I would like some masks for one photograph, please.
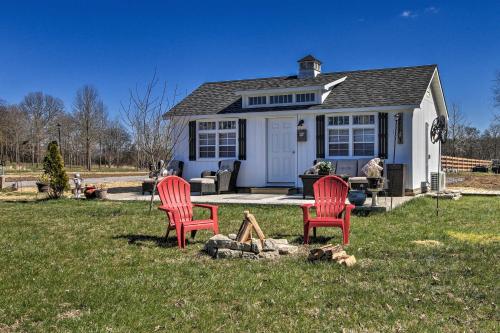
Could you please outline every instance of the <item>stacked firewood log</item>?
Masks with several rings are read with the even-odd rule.
[[[335,261],[340,264],[343,264],[349,267],[354,265],[357,261],[353,255],[348,255],[341,245],[335,245],[329,244],[312,250],[311,248],[308,258],[311,261],[323,260],[324,261]]]

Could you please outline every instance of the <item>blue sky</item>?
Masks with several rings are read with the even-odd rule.
[[[111,115],[118,115],[121,101],[126,101],[129,89],[150,79],[154,71],[171,87],[177,85],[184,95],[203,82],[283,75],[296,73],[296,60],[310,52],[323,61],[324,72],[417,65],[438,63],[448,105],[459,103],[471,124],[482,129],[488,126],[493,110],[492,89],[495,72],[500,70],[500,1],[270,1],[206,1],[138,1],[134,3],[126,1],[2,1],[0,9],[0,98],[16,104],[30,91],[41,91],[62,98],[68,111],[72,107],[75,91],[84,84],[92,84],[98,89]]]

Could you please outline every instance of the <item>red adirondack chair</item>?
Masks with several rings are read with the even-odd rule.
[[[218,206],[203,204],[192,204],[190,197],[190,184],[180,177],[174,176],[166,176],[157,186],[158,191],[162,204],[158,209],[165,211],[168,217],[168,224],[165,238],[167,238],[170,230],[176,230],[178,244],[179,248],[185,248],[186,244],[186,233],[191,231],[193,238],[197,230],[206,229],[212,229],[215,235],[219,233],[218,222]],[[193,207],[199,207],[209,209],[211,213],[210,218],[205,220],[193,220]]]
[[[337,227],[342,229],[343,237],[343,244],[349,244],[350,214],[355,205],[345,204],[348,191],[348,184],[340,178],[336,176],[325,176],[316,181],[313,185],[315,204],[306,204],[302,205],[304,226],[304,244],[309,244],[309,233],[311,228],[314,228],[314,235],[317,227]],[[309,212],[313,206],[316,211],[316,216],[312,216]]]

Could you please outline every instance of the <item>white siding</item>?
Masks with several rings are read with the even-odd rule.
[[[298,165],[297,169],[298,173],[296,181],[297,187],[302,187],[302,182],[298,176],[299,174],[303,174],[306,170],[312,166],[313,162],[316,158],[316,115],[311,115],[301,115],[297,118],[304,120],[304,126],[307,130],[307,142],[298,142],[297,156],[298,160]]]
[[[266,186],[267,170],[266,145],[266,120],[262,117],[257,118],[247,118],[247,140],[246,147],[247,149],[246,160],[242,162],[238,178],[238,186],[245,187],[262,187]]]
[[[412,110],[403,112],[403,143],[399,144],[396,139],[396,148],[394,151],[394,146],[395,124],[396,126],[395,115],[399,112],[388,112],[388,157],[385,161],[386,164],[390,164],[394,163],[399,164],[406,164],[406,176],[405,189],[412,189],[412,135],[413,131],[412,126]],[[395,159],[393,159],[394,153],[395,151]]]
[[[435,172],[438,170],[439,154],[439,145],[431,143],[428,134],[426,137],[425,124],[429,123],[429,132],[433,121],[437,115],[436,109],[432,93],[430,91],[425,96],[421,104],[421,108],[416,108],[413,112],[413,126],[414,132],[412,137],[413,143],[412,162],[413,160],[413,178],[412,187],[415,189],[421,189],[421,182],[430,181],[430,172]],[[426,176],[426,169],[425,165],[426,161],[425,150],[426,140],[428,140],[429,158],[429,172]]]
[[[307,142],[297,142],[296,157],[296,165],[297,177],[295,181],[295,186],[302,187],[301,179],[297,176],[311,167],[313,162],[316,158],[316,115],[307,110],[305,114],[293,112],[282,112],[271,114],[249,114],[240,116],[247,119],[247,159],[242,161],[237,185],[241,187],[263,187],[271,184],[267,184],[267,140],[266,136],[267,130],[267,119],[279,117],[294,117],[297,122],[304,119],[304,127],[307,131]],[[188,179],[200,176],[201,172],[205,170],[217,170],[217,164],[220,159],[189,161],[188,128],[186,128],[182,140],[176,148],[175,158],[179,159],[185,162],[183,178]],[[404,144],[396,144],[396,163],[402,163],[407,164],[407,181],[406,188],[413,188],[412,184],[414,180],[412,176],[412,111],[407,109],[404,113]],[[388,158],[385,163],[392,163],[394,132],[394,117],[395,111],[389,111],[388,116]],[[376,126],[375,137],[376,137],[375,152],[378,155],[378,126]],[[223,117],[208,116],[210,117],[198,117],[190,120],[203,119],[223,119]],[[330,111],[324,111],[326,116],[341,113]],[[360,114],[361,111],[341,114]],[[375,111],[370,110],[371,115]],[[325,136],[328,133],[325,128]],[[324,150],[327,151],[327,145]]]

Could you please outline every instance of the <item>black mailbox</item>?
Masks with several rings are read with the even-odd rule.
[[[303,129],[299,128],[297,130],[297,142],[306,142],[307,140],[307,129]]]

